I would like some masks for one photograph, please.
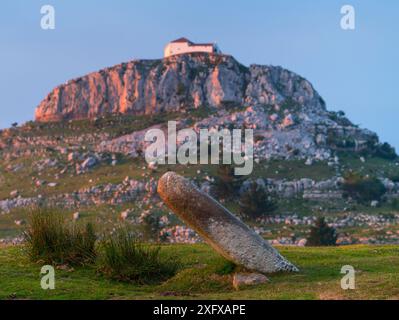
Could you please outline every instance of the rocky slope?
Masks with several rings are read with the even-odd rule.
[[[326,161],[332,154],[331,150],[340,148],[358,151],[378,146],[378,138],[376,134],[364,129],[359,129],[343,116],[326,110],[324,101],[308,81],[296,74],[280,67],[252,65],[248,68],[240,64],[232,56],[197,53],[175,56],[161,60],[143,60],[133,61],[102,70],[68,82],[54,89],[36,109],[36,120],[42,122],[77,119],[96,119],[110,114],[141,115],[183,113],[193,110],[218,110],[192,125],[185,121],[178,123],[181,128],[190,126],[197,130],[223,127],[250,128],[255,129],[257,134],[256,155],[260,159],[300,157]],[[112,139],[104,139],[98,150],[134,154],[143,149],[143,138],[145,131]]]
[[[36,109],[36,121],[49,121],[67,119],[93,118],[112,113],[131,114],[152,114],[164,111],[175,111],[188,106],[198,108],[202,106],[210,106],[216,108],[234,105],[244,105],[249,106],[281,104],[288,98],[305,109],[321,112],[325,110],[324,102],[308,81],[297,75],[280,67],[252,65],[248,68],[240,64],[232,56],[205,54],[186,54],[168,58],[163,60],[139,60],[125,63],[69,81],[53,90]]]

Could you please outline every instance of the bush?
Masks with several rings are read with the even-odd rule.
[[[160,232],[162,228],[159,215],[158,216],[155,212],[151,212],[149,211],[144,213],[140,216],[139,223],[140,221],[140,223],[138,227],[140,234],[142,238],[145,242],[159,242],[160,240]]]
[[[235,168],[231,165],[219,165],[217,170],[217,174],[215,180],[213,184],[215,193],[218,198],[229,199],[233,198],[236,196],[240,186],[242,182],[242,177],[235,176],[234,172]]]
[[[356,142],[352,137],[348,136],[340,136],[334,131],[333,130],[329,130],[327,138],[327,144],[336,148],[341,149],[355,149],[356,147]]]
[[[319,217],[316,222],[315,226],[311,226],[311,231],[306,244],[308,246],[335,246],[336,244],[337,239],[336,230],[333,228],[328,226],[328,225],[325,221],[324,217]]]
[[[47,208],[35,208],[29,214],[29,218],[28,227],[24,234],[27,245],[27,251],[32,261],[42,261],[49,264],[58,264],[81,265],[88,263],[94,262],[96,256],[95,247],[96,236],[93,228],[91,224],[87,224],[84,228],[73,224],[69,225],[65,223],[61,212],[55,209]]]
[[[397,198],[394,199],[393,198],[390,204],[391,208],[394,210],[399,210],[399,199]]]
[[[397,154],[396,153],[395,148],[391,147],[388,143],[382,143],[384,144],[379,144],[376,149],[375,154],[377,156],[384,159],[393,160],[397,158]]]
[[[109,278],[114,280],[130,282],[141,284],[145,284],[165,280],[173,276],[177,272],[179,265],[175,258],[169,258],[161,255],[161,247],[153,245],[145,245],[138,241],[135,234],[124,228],[119,228],[111,235],[105,237],[101,244],[102,251],[103,255],[100,261],[99,271]]]
[[[344,193],[345,197],[350,197],[355,200],[361,203],[368,204],[372,201],[376,200],[380,201],[382,197],[386,192],[386,188],[380,180],[374,177],[362,176],[356,173],[350,173],[345,176],[345,180],[342,186]]]
[[[241,215],[247,218],[252,219],[256,219],[265,215],[269,215],[273,213],[277,208],[276,195],[272,192],[267,191],[265,187],[259,185],[255,182],[252,182],[248,188],[241,196],[239,201],[240,211]]]

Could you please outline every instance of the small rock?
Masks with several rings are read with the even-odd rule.
[[[38,180],[37,180],[35,184],[36,184],[37,188],[38,187],[42,186],[45,182],[46,181]]]
[[[310,166],[313,164],[313,160],[310,158],[308,158],[305,163],[305,165]]]
[[[263,284],[269,282],[269,280],[265,275],[258,273],[235,273],[233,279],[233,286],[237,291],[240,287],[245,286],[247,286]]]
[[[77,154],[74,152],[70,153],[69,153],[67,158],[69,163],[70,162],[71,162],[77,159]]]
[[[18,197],[19,193],[19,191],[17,190],[13,190],[15,191],[10,192],[10,196],[13,198]]]
[[[268,118],[273,122],[274,122],[278,119],[278,115],[277,114],[273,114]]]
[[[73,272],[74,270],[74,268],[69,266],[70,265],[63,264],[65,265],[58,265],[56,268],[56,269],[68,272]]]
[[[129,209],[124,211],[123,211],[120,216],[122,220],[127,220],[131,214],[133,212]]]
[[[153,170],[151,171],[155,171],[157,170],[157,166],[156,162],[150,162],[148,165],[148,169]]]
[[[81,165],[81,169],[84,170],[90,169],[91,168],[97,164],[97,159],[93,157],[88,157]]]
[[[14,222],[17,226],[21,226],[25,224],[25,221],[23,220],[15,220]]]
[[[297,244],[298,246],[302,247],[306,246],[307,240],[308,239],[300,239]]]
[[[290,114],[288,114],[284,119],[282,125],[285,128],[291,126],[295,123],[294,120],[293,116]]]
[[[375,208],[379,205],[379,201],[375,200],[371,202],[371,207]]]

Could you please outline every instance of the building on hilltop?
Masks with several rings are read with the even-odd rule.
[[[164,54],[165,58],[175,55],[180,54],[197,52],[216,53],[222,53],[216,44],[217,43],[200,43],[196,44],[185,38],[181,38],[171,42],[165,47]]]

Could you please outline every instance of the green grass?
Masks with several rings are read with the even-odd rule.
[[[360,155],[353,154],[349,153],[339,153],[340,162],[343,164],[341,170],[344,173],[350,170],[355,171],[363,175],[379,176],[383,176],[391,178],[399,175],[399,166],[395,164],[398,162],[377,157],[365,157],[365,164],[360,159]]]
[[[100,259],[99,270],[106,276],[111,279],[127,282],[144,284],[145,283],[152,283],[167,279],[176,274],[179,267],[179,263],[175,257],[168,257],[161,254],[161,247],[157,245],[143,244],[134,232],[128,228],[120,226],[113,234],[105,236],[100,245],[102,255]]]
[[[251,177],[257,177],[276,179],[283,179],[294,180],[298,179],[307,178],[317,181],[328,179],[334,176],[335,172],[333,168],[328,166],[326,162],[323,161],[317,162],[310,166],[305,164],[305,161],[301,160],[291,160],[287,161],[271,160],[272,161],[262,162],[258,165],[254,165],[254,170],[251,175]]]
[[[29,226],[25,232],[26,245],[27,253],[33,262],[40,261],[50,264],[71,264],[75,265],[78,264],[82,265],[94,261],[96,256],[95,247],[96,236],[93,228],[91,224],[87,224],[85,228],[81,225],[74,223],[65,223],[64,219],[59,210],[48,208],[34,208],[29,214]]]
[[[176,276],[161,284],[151,285],[142,285],[126,284],[108,280],[97,273],[95,267],[80,267],[73,270],[56,270],[56,290],[45,291],[40,288],[40,273],[41,265],[31,263],[23,252],[23,247],[0,247],[0,299],[14,298],[19,299],[181,299],[185,298],[192,299],[399,299],[399,246],[354,246],[331,248],[313,248],[279,247],[280,252],[301,268],[298,274],[279,274],[270,276],[271,282],[267,284],[236,291],[231,287],[231,276],[225,273],[227,262],[206,245],[169,245],[161,247],[164,254],[172,254],[182,262],[182,267]],[[352,265],[356,271],[356,289],[347,291],[341,290],[340,281],[343,275],[339,273],[343,265]]]
[[[128,134],[134,131],[140,131],[153,125],[163,123],[171,119],[179,118],[180,114],[171,112],[173,113],[164,113],[153,115],[112,115],[101,117],[96,120],[85,119],[81,120],[65,121],[43,123],[35,122],[29,122],[22,126],[21,127],[12,129],[12,133],[21,136],[27,137],[36,136],[53,136],[58,135],[63,137],[68,136],[97,133],[107,133],[111,137],[116,137],[121,135]]]

